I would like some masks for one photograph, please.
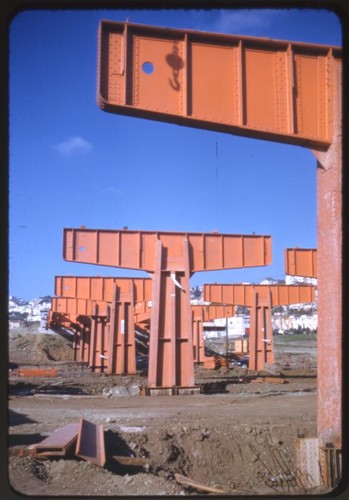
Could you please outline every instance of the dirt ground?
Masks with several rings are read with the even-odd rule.
[[[311,476],[306,483],[300,480],[295,460],[295,440],[297,435],[316,436],[316,340],[299,340],[292,342],[277,342],[275,347],[276,361],[274,368],[259,374],[244,368],[209,370],[196,367],[196,384],[201,387],[201,394],[172,396],[141,396],[138,389],[146,383],[146,376],[139,374],[132,376],[108,376],[93,373],[74,362],[70,339],[56,334],[39,333],[34,325],[31,329],[10,331],[9,361],[20,366],[56,367],[58,374],[55,378],[23,379],[9,374],[8,397],[9,418],[8,441],[9,452],[8,473],[11,488],[20,495],[43,496],[125,496],[186,495],[202,496],[206,493],[200,487],[183,485],[177,473],[208,487],[213,488],[232,496],[315,493]],[[67,423],[79,422],[81,416],[92,423],[103,424],[107,459],[106,465],[102,468],[73,456],[54,460],[14,456],[14,450],[40,442],[47,436]],[[141,457],[145,461],[143,466],[121,466],[113,459],[113,455]],[[255,381],[257,375],[261,376],[278,377],[279,383],[265,381],[259,384]]]

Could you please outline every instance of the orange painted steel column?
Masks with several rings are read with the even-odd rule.
[[[250,314],[250,348],[249,369],[256,370],[263,370],[266,364],[273,364],[274,362],[273,335],[272,330],[272,325],[271,292],[268,290],[265,298],[256,290],[253,291],[253,305]]]
[[[136,373],[136,352],[134,326],[134,303],[133,284],[130,279],[129,286],[129,293],[127,298],[123,292],[122,294],[115,283],[114,291],[114,299],[112,303],[109,330],[108,357],[108,368],[107,372],[110,374],[132,374]]]
[[[163,232],[81,229],[64,229],[64,258],[69,261],[91,263],[102,265],[139,269],[154,273],[153,278],[148,380],[149,388],[166,387],[190,387],[194,384],[191,310],[190,303],[190,277],[193,272],[201,271],[270,265],[271,260],[271,236]]]
[[[188,240],[183,238],[183,256],[179,255],[177,265],[184,271],[169,271],[161,268],[163,262],[166,257],[166,252],[161,241],[157,241],[156,260],[157,268],[154,274],[152,310],[150,331],[148,381],[149,388],[165,387],[169,388],[176,387],[190,387],[194,385],[193,347],[190,305],[189,264],[189,253]]]
[[[342,285],[342,253],[343,249],[342,236],[342,135],[341,66],[331,54],[330,61],[332,70],[330,74],[328,84],[333,94],[333,100],[328,102],[333,119],[333,136],[332,143],[326,152],[313,151],[318,161],[317,166],[318,239],[317,249],[318,271],[318,312],[319,316],[318,333],[318,418],[317,422],[319,443],[320,447],[330,442],[339,449],[342,445]],[[331,353],[331,362],[327,356]]]

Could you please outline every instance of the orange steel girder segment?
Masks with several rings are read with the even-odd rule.
[[[64,229],[64,260],[136,269],[153,272],[152,297],[148,382],[150,388],[179,386],[190,387],[194,384],[192,332],[189,279],[194,272],[200,271],[269,265],[271,261],[271,236],[210,234],[139,231],[98,230],[82,229]]]
[[[256,370],[263,370],[265,363],[271,364],[274,362],[273,339],[271,320],[271,308],[277,306],[311,302],[315,301],[315,287],[307,285],[255,285],[233,284],[206,284],[204,287],[204,300],[213,303],[227,304],[245,306],[251,308],[250,343],[250,353],[249,368]]]
[[[99,31],[98,78],[98,103],[102,110],[116,113],[177,123],[183,125],[223,131],[241,135],[318,148],[328,147],[332,140],[332,86],[328,85],[333,69],[332,59],[340,60],[341,48],[294,42],[172,29],[106,21],[101,21]]]
[[[317,278],[317,249],[290,248],[286,248],[284,254],[285,272],[287,275]]]
[[[135,319],[141,315],[150,315],[147,303],[152,297],[152,280],[148,278],[73,277],[69,276],[55,276],[55,293],[64,295],[52,299],[52,310],[68,316],[70,321],[77,320],[78,316],[88,316],[93,317],[92,322],[91,344],[87,361],[91,362],[95,366],[99,350],[99,345],[103,345],[103,370],[110,374],[132,374],[136,372],[136,356],[134,326]],[[79,344],[80,336],[78,331],[75,338]],[[100,322],[104,322],[107,318],[106,324],[102,327]],[[98,311],[98,319],[96,315],[96,306]],[[98,323],[99,329],[95,330]],[[102,333],[103,339],[99,338]]]

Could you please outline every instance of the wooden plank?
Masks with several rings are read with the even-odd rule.
[[[35,456],[35,445],[31,445],[26,447],[24,446],[16,446],[9,448],[9,456],[12,456],[20,458],[27,457],[31,457]]]
[[[202,492],[228,495],[229,493],[223,490],[216,488],[207,486],[200,483],[184,476],[179,474],[175,474],[175,478],[177,482],[183,486],[192,488]]]
[[[39,457],[42,456],[46,457],[53,456],[64,456],[70,451],[72,447],[76,442],[79,428],[79,424],[75,423],[70,423],[55,431],[49,436],[40,443],[35,446],[35,456]]]
[[[87,461],[103,467],[106,461],[104,434],[104,430],[101,425],[95,424],[85,420],[81,416],[80,422],[77,442],[75,454],[79,457]]]

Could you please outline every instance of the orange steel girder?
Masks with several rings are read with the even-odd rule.
[[[136,372],[136,355],[134,325],[134,317],[143,314],[149,314],[148,308],[143,304],[151,299],[152,280],[143,278],[78,277],[64,276],[55,276],[55,294],[64,296],[56,298],[55,310],[90,316],[94,314],[94,309],[97,305],[99,316],[108,316],[108,340],[104,339],[103,344],[107,345],[107,364],[103,358],[103,369],[106,364],[106,374],[132,374]],[[95,342],[95,338],[92,334],[91,341]],[[98,342],[103,342],[98,335]],[[92,349],[91,356],[96,355]]]
[[[204,287],[204,300],[213,303],[228,304],[244,306],[251,308],[250,321],[250,351],[249,368],[256,370],[263,370],[265,363],[271,364],[274,362],[273,337],[271,319],[271,313],[272,307],[315,301],[315,287],[307,285],[267,285],[221,284],[206,284]]]
[[[116,113],[171,122],[183,125],[223,131],[253,137],[317,148],[328,147],[332,140],[332,111],[333,87],[329,84],[333,70],[333,60],[339,61],[341,56],[340,48],[312,44],[173,29],[106,21],[101,21],[99,29],[98,82],[97,101],[102,110]]]
[[[132,291],[135,302],[142,302],[151,300],[152,282],[150,278],[107,277],[106,277],[55,276],[55,295],[61,297],[85,299],[99,302],[112,302],[114,297],[114,288],[116,284],[118,296],[131,293],[130,287],[132,286]]]
[[[306,277],[317,278],[317,249],[290,248],[286,248],[284,253],[285,273],[289,275]]]
[[[99,28],[98,101],[100,107],[106,111],[159,120],[303,146],[312,148],[318,162],[317,188],[318,222],[318,306],[319,317],[318,338],[318,435],[320,447],[329,442],[340,448],[342,443],[342,170],[342,73],[341,50],[337,47],[177,30],[102,21]],[[328,352],[332,353],[332,362],[328,364]],[[327,325],[333,325],[330,333]]]
[[[151,320],[148,380],[149,388],[164,387],[191,387],[194,383],[191,310],[190,303],[190,277],[194,272],[199,271],[268,265],[271,261],[271,236],[160,232],[117,230],[64,229],[64,260],[136,269],[153,272]]]

